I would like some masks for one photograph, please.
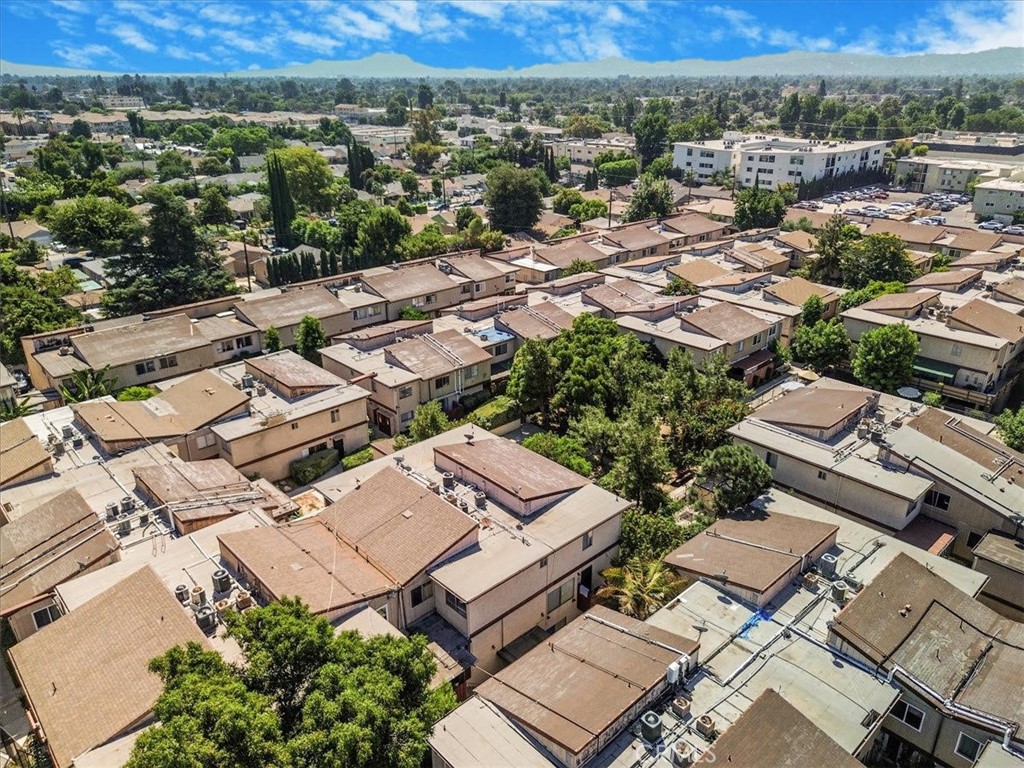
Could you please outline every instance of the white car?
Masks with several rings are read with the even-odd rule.
[[[978,230],[995,231],[999,231],[1004,229],[1004,225],[996,221],[986,221],[979,225]]]

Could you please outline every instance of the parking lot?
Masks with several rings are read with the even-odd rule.
[[[826,196],[813,202],[817,207],[813,209],[824,214],[843,213],[855,221],[867,223],[874,218],[913,222],[920,219],[919,224],[979,229],[970,201],[964,203],[962,198],[957,202],[935,196],[927,202],[946,203],[947,210],[938,210],[925,207],[924,201],[929,195],[913,192],[894,192],[881,185],[857,190],[853,190]],[[847,198],[839,202],[829,202],[840,196]],[[894,204],[906,207],[898,211],[894,209]],[[957,197],[955,192],[950,197]]]

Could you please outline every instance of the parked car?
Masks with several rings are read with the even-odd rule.
[[[849,208],[842,211],[848,215],[865,215],[865,213],[862,209],[856,208]]]
[[[1001,230],[1001,234],[1006,234],[1013,235],[1017,236],[1024,235],[1024,227],[1016,225],[1011,225]]]
[[[995,221],[987,221],[978,225],[978,229],[981,230],[997,232],[1001,231],[1006,227],[1002,223]]]

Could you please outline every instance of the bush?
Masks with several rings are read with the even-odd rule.
[[[140,401],[149,399],[157,394],[156,390],[147,386],[130,386],[117,393],[116,398],[120,402],[133,401]]]
[[[325,449],[311,454],[306,458],[293,461],[290,465],[290,475],[293,481],[299,485],[306,485],[317,479],[339,463],[339,452],[334,449]]]
[[[366,447],[354,453],[348,455],[343,458],[341,463],[344,470],[349,470],[372,461],[374,457],[373,449],[369,446]]]
[[[497,397],[473,411],[468,417],[469,421],[486,430],[509,423],[519,417],[519,411],[518,404],[510,397],[504,395]]]

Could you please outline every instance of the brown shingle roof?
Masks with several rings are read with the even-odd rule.
[[[556,245],[536,248],[536,258],[559,268],[564,268],[568,266],[575,260],[582,260],[593,264],[608,260],[608,255],[581,239],[577,239]]]
[[[346,383],[343,379],[308,361],[299,355],[289,350],[279,350],[281,351],[257,357],[249,358],[245,361],[245,366],[288,388],[325,388],[342,385]]]
[[[823,387],[805,387],[787,393],[775,401],[764,406],[756,411],[756,417],[764,421],[779,424],[799,427],[827,429],[849,418],[851,414],[862,409],[871,400],[871,393],[865,390],[849,389],[835,389]]]
[[[931,301],[940,295],[938,291],[928,290],[920,290],[912,292],[885,294],[859,306],[859,309],[874,311],[914,309]]]
[[[478,695],[495,705],[514,721],[577,754],[594,742],[665,677],[667,666],[678,659],[682,653],[695,654],[698,642],[649,625],[601,606],[597,606],[479,686],[476,691]]]
[[[78,574],[118,548],[118,543],[77,490],[68,490],[0,528],[0,600],[6,607],[15,605],[47,592],[58,584]]]
[[[793,277],[787,280],[775,283],[765,288],[765,292],[785,303],[800,307],[813,295],[821,297],[826,304],[837,297],[836,292],[830,288],[810,281],[800,277]]]
[[[477,528],[476,522],[418,482],[389,467],[373,475],[335,503],[318,513],[324,524],[391,578],[395,583],[406,584],[448,552]]]
[[[524,501],[542,498],[578,489],[589,483],[587,479],[536,453],[510,440],[482,440],[471,443],[460,443],[435,447],[434,452],[464,467],[507,492]]]
[[[958,290],[979,279],[982,273],[981,269],[957,269],[943,272],[933,272],[923,275],[908,283],[908,288],[924,287],[935,288],[944,288],[948,290]]]
[[[817,245],[817,238],[812,234],[799,230],[788,232],[783,232],[775,237],[776,241],[786,246],[802,252],[808,253],[816,251]]]
[[[310,288],[288,291],[277,295],[240,302],[235,306],[236,313],[242,316],[262,331],[266,331],[271,326],[280,328],[299,324],[304,316],[313,316],[320,320],[345,314],[350,310],[327,289],[318,286]]]
[[[1024,338],[1024,318],[1009,311],[981,299],[974,299],[959,307],[951,315],[951,319],[976,331],[1015,343]]]
[[[862,764],[848,753],[795,707],[774,690],[769,689],[764,691],[744,713],[715,741],[713,746],[693,766],[730,765],[740,768],[809,768],[815,766],[834,768],[862,768]]]
[[[220,458],[202,461],[135,467],[132,471],[136,480],[153,499],[159,505],[204,501],[211,503],[217,499],[230,498],[251,490],[250,482],[225,460]]]
[[[427,380],[473,365],[485,364],[492,356],[454,329],[431,334],[426,334],[401,341],[385,348],[386,354],[393,358],[400,365]]]
[[[14,646],[9,653],[22,687],[44,731],[57,768],[67,768],[75,757],[119,734],[148,714],[163,686],[158,676],[147,671],[149,661],[175,645],[193,641],[207,648],[207,641],[187,612],[183,609],[148,565],[65,616]]]
[[[685,325],[691,326],[704,334],[731,344],[744,340],[769,329],[771,324],[749,312],[729,303],[723,302],[699,310],[685,316],[680,320]]]
[[[729,271],[709,260],[703,259],[696,259],[668,267],[666,271],[693,285],[698,285],[706,281],[729,273]]]
[[[0,424],[0,487],[5,485],[21,475],[50,461],[50,456],[22,417]]]
[[[364,275],[362,281],[370,290],[390,301],[402,301],[434,292],[439,292],[453,288],[458,284],[431,265],[423,264],[402,268],[397,268],[378,274]]]
[[[689,213],[671,217],[661,222],[668,230],[676,232],[687,237],[691,237],[718,231],[724,229],[726,225],[712,220],[702,215],[694,213]]]
[[[547,340],[555,338],[561,331],[571,328],[574,320],[573,315],[551,302],[543,302],[529,307],[524,307],[497,315],[495,319],[495,325],[503,327],[520,338],[525,339],[537,338]]]
[[[218,535],[222,553],[227,552],[250,572],[271,598],[299,597],[315,615],[365,601],[384,594],[395,585],[387,576],[335,536],[320,517],[312,517],[277,527],[261,527]]]
[[[196,329],[185,314],[179,314],[74,336],[71,340],[79,355],[89,366],[97,370],[107,365],[114,367],[144,359],[182,352],[209,345],[209,341]]]

